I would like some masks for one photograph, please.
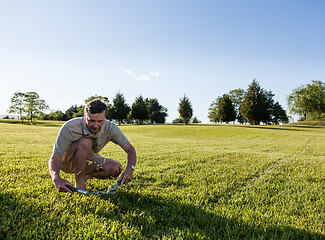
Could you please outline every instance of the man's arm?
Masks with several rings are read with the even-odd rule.
[[[60,173],[61,159],[63,158],[57,155],[53,154],[52,155],[50,158],[48,166],[51,177],[57,191],[62,192],[66,192],[73,193],[71,190],[66,187],[66,185],[73,185],[68,181],[66,180],[61,178],[59,174]]]
[[[127,153],[127,165],[131,165],[135,166],[136,164],[137,159],[136,158],[136,152],[134,147],[128,142],[122,147],[125,152]],[[130,167],[126,167],[125,171],[122,174],[118,181],[121,181],[121,186],[124,184],[126,184],[132,180],[133,172],[134,170]]]

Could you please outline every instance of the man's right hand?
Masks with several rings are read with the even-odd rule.
[[[66,180],[61,178],[58,178],[53,180],[55,187],[56,188],[58,192],[67,192],[73,194],[74,192],[69,189],[69,188],[65,186],[68,185],[69,185],[73,187],[73,186],[70,182]]]
[[[62,157],[54,154],[53,153],[49,160],[49,164],[48,164],[51,177],[56,189],[57,189],[58,192],[65,192],[72,193],[73,195],[73,191],[72,191],[64,185],[69,185],[73,186],[70,182],[66,180],[61,178],[59,174],[60,172],[60,168]]]

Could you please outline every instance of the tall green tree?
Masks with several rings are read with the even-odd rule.
[[[306,90],[307,89],[301,86],[293,91],[287,98],[287,99],[289,110],[290,113],[297,114],[304,117],[305,122],[307,119],[307,114],[311,112],[312,110],[310,104],[309,106],[308,95]]]
[[[193,115],[193,109],[190,101],[189,98],[184,95],[184,97],[180,99],[180,101],[178,111],[185,124],[188,125],[189,121],[190,121]]]
[[[27,115],[28,120],[29,120],[32,122],[35,118],[40,116],[45,113],[42,111],[49,108],[47,104],[46,104],[44,100],[40,99],[39,95],[35,92],[27,92],[25,95],[24,101],[25,103],[25,108],[24,108]]]
[[[228,95],[233,104],[236,114],[236,118],[240,123],[244,123],[244,119],[240,113],[239,108],[244,98],[245,92],[246,91],[240,88],[239,88],[237,89],[232,90],[226,95]],[[218,110],[220,101],[222,97],[218,96],[215,101],[213,101],[210,105],[208,118],[210,119],[210,122],[215,122],[213,123],[222,122],[218,117]]]
[[[254,79],[252,83],[249,86],[245,94],[244,99],[239,109],[241,114],[250,124],[259,125],[261,121],[267,121],[267,119],[269,115],[269,105],[267,93],[262,89],[258,82]]]
[[[231,90],[228,94],[234,106],[234,108],[236,112],[236,118],[239,123],[244,123],[245,119],[243,117],[240,113],[239,108],[242,103],[244,99],[245,94],[245,90],[239,88],[237,89]]]
[[[131,113],[132,117],[136,120],[137,120],[138,123],[143,124],[144,120],[148,120],[149,118],[149,111],[148,106],[142,96],[140,94],[140,96],[136,98],[135,102],[132,104]]]
[[[23,116],[26,116],[29,122],[29,119],[32,123],[34,119],[41,116],[42,115],[44,115],[43,110],[48,109],[48,105],[46,104],[44,100],[40,99],[39,95],[35,92],[25,92],[27,93],[16,92],[11,100],[11,104],[12,104],[9,111],[11,113],[19,113],[21,120]]]
[[[306,120],[309,118],[316,117],[324,113],[325,109],[325,84],[322,82],[313,80],[311,84],[307,84],[306,86],[301,86],[293,90],[293,92],[287,97],[287,101],[290,113],[297,114],[301,116]]]
[[[309,94],[312,107],[312,117],[316,118],[320,115],[325,112],[325,85],[323,82],[314,80],[313,79],[312,83],[307,85],[307,91]]]
[[[230,98],[227,94],[224,94],[222,98],[220,100],[217,114],[217,118],[222,122],[224,122],[228,123],[231,121],[235,121],[236,119],[236,112],[233,104]]]
[[[279,103],[280,102],[276,102],[273,106],[272,111],[272,117],[273,115],[272,121],[274,124],[287,123],[289,122],[289,119],[287,115],[285,110],[283,108]]]
[[[23,123],[23,116],[25,112],[25,103],[24,101],[25,97],[25,93],[17,92],[15,92],[13,97],[11,99],[11,104],[10,108],[8,112],[11,113],[15,113],[19,115],[19,117],[22,121]]]
[[[165,123],[166,121],[166,117],[168,116],[167,111],[168,111],[167,108],[166,108],[159,104],[158,100],[156,98],[154,99],[148,99],[148,97],[145,101],[147,105],[149,112],[149,119],[151,124],[158,123]]]
[[[280,102],[275,102],[273,98],[274,96],[275,95],[271,92],[273,91],[264,91],[264,93],[266,97],[265,108],[266,106],[266,112],[267,114],[263,116],[262,121],[263,122],[266,124],[272,124],[287,123],[288,121],[288,117],[285,110],[282,107],[279,103]]]
[[[211,103],[210,106],[208,114],[208,119],[209,117],[210,122],[214,122],[215,123],[220,122],[220,121],[217,116],[218,109],[221,98],[220,95],[216,100]]]
[[[118,92],[113,100],[113,105],[110,109],[109,111],[110,113],[111,119],[116,119],[119,124],[120,125],[127,117],[130,111],[130,108],[128,104],[127,104],[123,94],[119,92]]]
[[[264,93],[266,98],[265,104],[264,106],[266,110],[265,113],[262,117],[261,121],[266,124],[271,124],[273,121],[273,112],[275,103],[274,102],[274,98],[273,100],[274,94],[273,95],[272,91],[267,91],[263,90]]]
[[[238,111],[239,107],[244,99],[245,94],[245,90],[240,88],[232,90],[226,95],[228,95],[232,102],[236,111],[237,109]]]

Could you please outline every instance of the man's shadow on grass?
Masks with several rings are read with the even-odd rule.
[[[118,206],[121,213],[118,217],[118,220],[128,225],[134,227],[140,231],[142,236],[149,239],[159,239],[170,236],[177,236],[182,231],[180,239],[199,239],[203,237],[203,239],[325,239],[325,235],[315,233],[287,226],[277,226],[264,228],[243,222],[237,219],[230,218],[213,213],[195,206],[182,204],[164,199],[158,196],[144,196],[138,193],[125,193],[119,192],[117,196],[112,197],[108,196],[102,196],[101,198],[106,199]],[[104,218],[117,220],[116,217],[102,212],[97,214]]]
[[[118,214],[113,214],[109,211],[95,211],[96,206],[91,206],[82,210],[87,214],[91,213],[107,219],[117,221],[121,224],[136,229],[144,239],[149,239],[190,239],[300,239],[325,239],[325,235],[310,232],[291,227],[283,226],[278,226],[265,228],[257,226],[235,219],[213,213],[195,206],[183,204],[166,199],[153,195],[144,196],[139,193],[120,192],[117,195],[101,196],[102,200],[109,201],[113,204],[118,207]],[[33,205],[27,204],[22,200],[16,198],[11,194],[6,194],[0,193],[0,218],[2,221],[0,227],[0,239],[27,239],[49,239],[55,235],[57,229],[64,229],[68,230],[64,223],[60,220],[60,216],[52,216],[49,223],[49,212],[37,204]],[[44,226],[48,227],[51,223],[51,227],[44,229]]]

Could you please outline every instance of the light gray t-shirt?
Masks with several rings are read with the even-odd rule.
[[[63,125],[60,130],[56,141],[53,148],[53,153],[56,155],[61,156],[68,150],[72,143],[77,141],[84,136],[92,138],[95,145],[97,146],[93,147],[92,155],[96,155],[109,141],[111,141],[122,147],[129,141],[127,139],[118,127],[113,123],[108,120],[105,120],[104,124],[99,132],[95,134],[90,132],[85,122],[84,118],[76,118],[70,120]]]

